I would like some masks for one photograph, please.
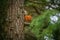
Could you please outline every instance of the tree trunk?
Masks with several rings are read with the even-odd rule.
[[[24,35],[23,30],[24,26],[23,21],[24,23],[24,19],[23,6],[24,0],[10,0],[8,1],[9,5],[8,7],[9,7],[7,11],[7,14],[6,23],[4,27],[5,27],[6,36],[6,40],[24,40]]]

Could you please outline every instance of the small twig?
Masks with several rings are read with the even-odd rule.
[[[40,14],[39,10],[34,6],[32,6],[35,10],[37,14]]]
[[[40,4],[44,3],[46,2],[44,2],[32,1],[30,0],[29,2]]]
[[[30,24],[31,23],[25,22],[24,21],[24,26],[29,26]]]

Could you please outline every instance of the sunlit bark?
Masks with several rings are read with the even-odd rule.
[[[8,7],[9,7],[7,11],[7,15],[5,27],[6,36],[6,40],[24,40],[24,35],[23,31],[24,23],[23,25],[24,19],[23,21],[24,17],[23,19],[24,14],[23,11],[23,6],[24,0],[10,0],[8,1],[9,5]]]

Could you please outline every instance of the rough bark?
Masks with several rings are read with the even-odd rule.
[[[23,10],[23,6],[24,0],[8,0],[9,6],[7,7],[9,7],[7,11],[7,15],[5,27],[6,36],[6,40],[24,40],[24,32],[23,34],[24,23],[23,25],[24,20],[23,16],[24,16]]]

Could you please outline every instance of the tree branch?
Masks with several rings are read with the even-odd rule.
[[[32,6],[35,10],[37,14],[40,14],[39,10],[34,6]]]

